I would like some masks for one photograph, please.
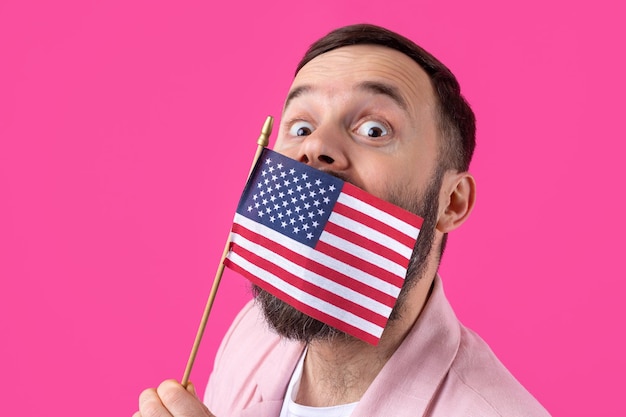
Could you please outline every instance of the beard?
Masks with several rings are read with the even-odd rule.
[[[413,195],[408,195],[401,186],[395,185],[384,199],[402,208],[423,218],[423,223],[411,256],[402,288],[390,315],[389,322],[397,320],[400,316],[409,290],[414,287],[425,272],[428,258],[433,250],[438,208],[438,199],[443,177],[443,169],[438,168],[431,179],[422,198],[418,199]],[[265,319],[273,331],[286,339],[309,343],[313,341],[344,339],[349,340],[355,340],[355,338],[329,325],[308,316],[260,287],[253,285],[252,290],[256,302],[263,311]],[[346,181],[341,175],[330,173]]]

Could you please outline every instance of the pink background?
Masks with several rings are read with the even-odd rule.
[[[624,396],[625,355],[624,178],[625,13],[620,1],[391,1],[240,2],[123,0],[95,1],[43,1],[1,0],[0,5],[0,379],[1,415],[119,416],[133,413],[139,391],[166,378],[181,377],[263,120],[268,113],[278,116],[296,64],[308,44],[336,26],[365,21],[384,25],[410,37],[434,53],[456,73],[478,117],[478,147],[472,170],[479,185],[478,205],[468,223],[452,235],[442,268],[446,291],[462,321],[482,335],[512,372],[556,416],[625,416]],[[216,348],[234,314],[249,297],[245,279],[227,271],[192,378],[203,391]]]

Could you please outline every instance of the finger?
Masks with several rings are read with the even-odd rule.
[[[196,417],[213,416],[200,400],[177,382],[173,380],[166,380],[158,386],[157,392],[163,404],[173,416],[180,417]]]
[[[172,417],[172,416],[162,402],[158,394],[156,389],[152,388],[151,389],[147,389],[142,392],[139,397],[139,410],[136,414],[142,417]]]

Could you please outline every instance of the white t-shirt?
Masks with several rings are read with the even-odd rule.
[[[305,349],[293,373],[289,383],[281,411],[280,417],[349,417],[355,408],[358,402],[328,407],[313,407],[300,405],[295,402],[295,398],[298,391],[303,368],[304,359],[306,355],[307,349]]]

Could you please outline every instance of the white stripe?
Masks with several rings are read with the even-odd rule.
[[[356,245],[342,238],[328,232],[324,231],[320,236],[319,240],[330,245],[346,252],[367,262],[398,276],[402,279],[404,279],[406,274],[406,268],[386,258],[364,248],[358,245]]]
[[[276,243],[286,247],[299,254],[336,271],[393,297],[397,297],[400,291],[400,288],[368,273],[322,253],[306,245],[300,243],[275,231],[268,227],[247,218],[239,214],[235,214],[234,223],[238,223],[247,229],[276,242]]]
[[[294,275],[314,285],[353,302],[371,311],[388,318],[391,313],[392,308],[365,295],[337,283],[302,267],[262,246],[247,239],[239,234],[232,233],[232,241],[247,250]]]
[[[381,245],[395,252],[409,260],[412,254],[413,249],[412,247],[408,247],[395,239],[363,224],[345,216],[335,212],[333,212],[329,217],[328,221],[338,225],[360,235]]]
[[[400,232],[414,239],[416,239],[419,232],[419,229],[408,223],[363,201],[341,192],[337,201],[356,210],[366,214],[371,217],[375,218],[388,225]]]
[[[258,278],[285,293],[288,294],[304,304],[318,310],[352,326],[360,329],[378,338],[382,335],[383,328],[372,323],[338,307],[301,290],[284,281],[267,271],[250,262],[232,251],[228,257],[231,261]]]

